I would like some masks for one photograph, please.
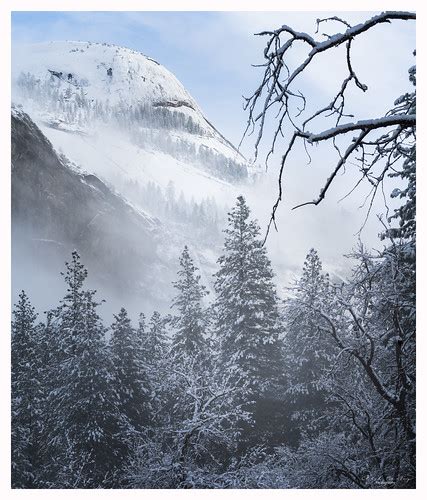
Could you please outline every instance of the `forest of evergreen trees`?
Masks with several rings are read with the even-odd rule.
[[[229,214],[222,253],[214,279],[214,297],[209,297],[187,247],[183,249],[174,286],[176,293],[168,316],[155,311],[148,319],[142,313],[134,325],[123,307],[108,328],[100,317],[98,293],[85,287],[87,272],[75,250],[63,273],[67,291],[58,306],[47,312],[42,322],[23,290],[12,314],[12,487],[17,488],[351,488],[415,487],[415,227],[409,223],[415,215],[412,198],[397,215],[400,227],[385,236],[389,242],[381,254],[371,254],[361,245],[353,255],[353,274],[346,282],[334,283],[324,271],[316,250],[308,252],[301,275],[282,302],[276,293],[273,270],[255,220],[242,196]],[[413,167],[409,161],[406,173]]]
[[[220,233],[225,220],[226,211],[223,207],[218,205],[213,196],[205,197],[199,201],[194,200],[194,198],[188,199],[181,190],[178,195],[174,181],[169,181],[165,189],[162,189],[159,184],[152,181],[142,184],[136,180],[120,179],[118,182],[122,182],[123,188],[130,200],[145,210],[169,223],[176,223],[184,225],[194,235],[203,237],[204,241],[217,242],[221,237]]]

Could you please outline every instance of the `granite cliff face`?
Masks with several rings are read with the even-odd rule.
[[[44,273],[58,275],[63,266],[64,260],[68,260],[72,249],[78,249],[91,271],[93,285],[114,289],[117,300],[133,295],[139,298],[142,304],[156,301],[155,289],[148,285],[154,278],[157,266],[165,267],[157,244],[163,229],[159,221],[133,206],[94,175],[80,172],[63,157],[58,156],[51,144],[26,113],[13,108],[12,113],[12,255],[15,289],[25,285],[25,278],[49,295],[48,284],[52,282],[49,276],[44,286]]]

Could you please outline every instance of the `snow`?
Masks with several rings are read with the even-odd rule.
[[[111,105],[124,101],[128,103],[171,101],[182,101],[193,107],[197,111],[201,112],[196,103],[172,73],[162,66],[144,55],[133,50],[112,45],[78,41],[56,41],[44,43],[33,44],[22,48],[27,52],[27,56],[14,57],[13,76],[18,76],[20,72],[29,72],[42,80],[57,79],[56,83],[66,89],[71,85],[66,75],[71,74],[75,85],[84,89],[85,94],[92,99],[104,100],[108,99]],[[49,69],[62,74],[62,80],[56,77],[52,77]],[[112,77],[107,76],[107,70],[112,67]]]
[[[208,196],[212,196],[219,200],[235,199],[239,191],[236,187],[207,173],[196,166],[177,160],[171,156],[158,151],[142,149],[126,140],[126,138],[118,135],[107,129],[103,133],[88,137],[49,127],[39,122],[37,124],[45,135],[52,143],[58,151],[64,154],[73,162],[79,165],[88,173],[92,173],[113,186],[120,193],[120,185],[125,181],[137,181],[142,185],[152,181],[164,188],[172,181],[177,193],[183,192],[187,199],[193,199],[200,201]]]
[[[135,105],[165,105],[191,118],[201,129],[201,134],[191,133],[184,130],[167,129],[157,130],[158,134],[167,134],[173,141],[194,144],[196,152],[205,147],[250,169],[247,162],[236,150],[205,118],[199,106],[176,77],[160,64],[139,52],[113,45],[78,41],[55,41],[17,47],[13,58],[12,79],[14,83],[24,73],[29,73],[39,82],[58,89],[62,97],[73,93],[77,97],[82,91],[87,100],[111,106],[128,108]],[[58,112],[50,109],[49,103],[23,96],[17,86],[13,84],[13,100],[30,115],[58,152],[63,154],[75,165],[71,168],[96,175],[125,198],[123,187],[126,182],[135,181],[142,185],[152,181],[164,189],[171,180],[174,184],[177,195],[182,191],[186,199],[200,201],[208,196],[213,196],[220,204],[237,196],[237,187],[207,172],[197,160],[181,161],[146,144],[137,146],[125,133],[120,133],[110,125],[103,125],[98,122],[88,123],[78,123],[78,113],[69,121],[63,120]],[[111,78],[106,72],[112,68]]]
[[[82,91],[87,99],[112,106],[133,106],[141,104],[145,105],[164,106],[175,109],[189,117],[202,128],[206,145],[232,158],[238,157],[243,164],[245,160],[235,149],[207,120],[196,102],[172,73],[152,59],[134,50],[113,45],[78,41],[56,41],[21,46],[15,49],[12,71],[12,81],[16,82],[17,78],[23,73],[31,73],[40,83],[49,82],[63,93],[70,92],[77,95]],[[107,71],[112,68],[112,77],[108,76]]]
[[[341,134],[347,133],[356,130],[364,130],[366,131],[391,126],[399,125],[403,127],[401,128],[415,126],[416,122],[416,116],[411,114],[410,115],[402,114],[393,114],[395,115],[385,116],[374,119],[361,120],[340,125],[326,130],[320,133],[314,134],[308,132],[304,135],[310,143],[326,140]]]

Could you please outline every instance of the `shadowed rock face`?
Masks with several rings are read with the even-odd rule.
[[[86,175],[73,170],[65,158],[59,157],[48,140],[25,113],[14,109],[12,116],[12,254],[14,277],[18,278],[21,272],[27,273],[29,281],[43,269],[57,275],[63,268],[64,261],[69,259],[72,250],[76,249],[81,253],[83,262],[88,266],[92,282],[102,287],[113,289],[118,296],[125,299],[131,296],[142,304],[156,302],[153,281],[157,266],[164,267],[158,251],[157,241],[162,230],[158,221],[133,208],[94,175]]]

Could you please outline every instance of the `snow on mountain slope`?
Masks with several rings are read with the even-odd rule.
[[[46,43],[33,44],[25,49],[30,51],[31,58],[14,58],[14,72],[24,71],[29,72],[42,79],[49,79],[51,75],[48,70],[62,72],[62,80],[58,78],[57,83],[66,88],[70,85],[84,88],[90,98],[101,100],[108,99],[112,105],[124,101],[128,103],[144,101],[159,102],[174,102],[194,111],[201,113],[196,103],[172,73],[152,59],[133,50],[112,45],[78,41],[54,41]]]
[[[174,274],[163,254],[161,246],[165,231],[160,222],[134,207],[114,192],[96,176],[79,172],[64,158],[58,156],[50,143],[30,118],[19,109],[12,109],[12,254],[13,277],[12,286],[15,294],[24,287],[31,291],[39,305],[45,308],[51,306],[50,302],[61,289],[60,273],[73,248],[82,253],[84,262],[90,269],[91,285],[99,286],[106,292],[110,302],[114,299],[117,307],[127,300],[140,307],[162,304],[164,298],[162,289],[167,287]],[[160,284],[157,288],[151,285],[154,279]]]
[[[13,101],[21,105],[58,151],[80,166],[83,171],[97,175],[123,196],[129,196],[124,187],[129,181],[144,185],[151,182],[165,191],[172,182],[178,195],[182,192],[186,199],[199,201],[212,196],[222,205],[228,205],[237,196],[240,184],[247,181],[254,169],[234,147],[207,120],[196,102],[172,73],[151,58],[133,50],[112,45],[86,42],[63,41],[34,44],[16,48],[13,57]]]
[[[242,170],[248,167],[247,162],[230,142],[222,136],[204,116],[199,106],[173,74],[153,59],[133,50],[112,45],[86,42],[61,41],[35,44],[16,49],[13,59],[12,76],[20,93],[15,92],[14,99],[20,102],[25,98],[27,110],[54,121],[59,128],[71,124],[84,129],[87,116],[101,113],[103,117],[120,114],[141,115],[145,122],[152,118],[172,121],[170,129],[178,127],[181,133],[180,138],[192,143],[198,148],[202,145],[234,161],[241,166]],[[92,113],[85,113],[89,107]]]
[[[143,149],[131,143],[122,135],[114,134],[110,129],[104,129],[103,133],[90,136],[86,135],[69,133],[39,124],[40,128],[58,150],[64,153],[70,160],[79,165],[85,170],[99,176],[118,190],[122,191],[123,184],[129,181],[134,181],[144,184],[151,181],[164,188],[173,181],[177,193],[183,192],[188,199],[194,198],[199,201],[208,195],[213,197],[219,202],[225,201],[229,196],[238,196],[238,189],[229,183],[214,176],[190,164],[176,159],[165,153],[151,149]]]

